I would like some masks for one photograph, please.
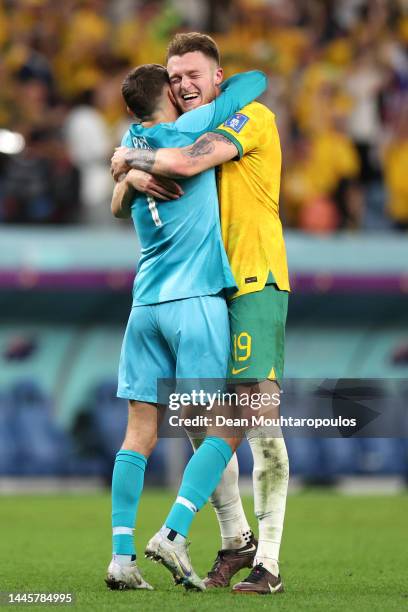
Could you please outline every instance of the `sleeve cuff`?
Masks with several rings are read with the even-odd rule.
[[[244,153],[243,148],[240,142],[230,133],[219,128],[212,131],[215,133],[218,133],[222,135],[232,142],[236,147],[238,151],[238,156],[236,156],[240,159],[243,157]]]

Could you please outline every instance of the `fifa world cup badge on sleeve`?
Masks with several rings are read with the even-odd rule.
[[[235,113],[234,115],[227,120],[224,124],[225,127],[228,127],[235,131],[235,132],[239,133],[247,122],[249,121],[249,117],[241,113]]]

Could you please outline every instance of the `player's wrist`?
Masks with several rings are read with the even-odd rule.
[[[134,166],[135,160],[135,151],[131,149],[128,149],[123,158],[123,167],[128,171],[132,169],[135,169],[135,164]]]
[[[134,174],[134,170],[127,168],[125,171],[125,177],[124,179],[125,183],[128,187],[131,186],[133,187],[134,180],[135,178],[133,172]]]

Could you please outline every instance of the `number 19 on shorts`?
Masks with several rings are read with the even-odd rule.
[[[233,356],[234,362],[243,362],[250,358],[252,347],[252,339],[250,335],[246,332],[241,332],[239,335],[235,334],[233,336]]]

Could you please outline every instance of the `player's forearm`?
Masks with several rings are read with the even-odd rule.
[[[186,164],[180,149],[174,148],[168,148],[164,149],[152,150],[132,149],[127,152],[125,159],[129,167],[169,178],[183,178],[190,176],[187,172]]]
[[[125,179],[116,184],[113,193],[111,204],[111,211],[113,215],[117,218],[129,218],[131,215],[131,205],[134,195],[134,188],[130,185],[126,179]]]
[[[170,178],[188,178],[232,159],[237,155],[237,149],[233,143],[220,134],[211,132],[202,136],[193,144],[187,147],[180,148],[151,150],[129,150],[126,156],[126,162],[130,167]]]

